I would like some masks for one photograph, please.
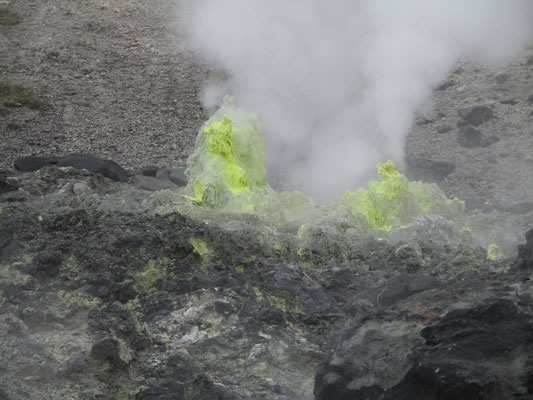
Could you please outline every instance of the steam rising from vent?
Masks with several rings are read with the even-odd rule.
[[[303,190],[321,200],[328,200],[365,183],[375,164],[388,158],[401,159],[415,110],[431,95],[432,89],[444,78],[457,60],[467,58],[499,64],[514,56],[533,36],[533,0],[339,0],[328,2],[321,0],[270,1],[266,0],[196,0],[192,2],[191,39],[198,49],[229,73],[229,80],[223,84],[213,85],[206,89],[205,99],[209,106],[218,103],[226,92],[234,95],[238,103],[256,112],[261,120],[266,141],[269,170],[284,174],[290,187]]]

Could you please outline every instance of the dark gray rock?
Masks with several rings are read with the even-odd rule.
[[[423,158],[406,158],[407,175],[410,179],[421,180],[428,182],[439,182],[445,179],[450,174],[455,171],[455,164],[449,161],[437,160],[436,161]]]
[[[518,256],[512,268],[518,270],[524,270],[529,271],[533,270],[533,229],[531,229],[526,232],[526,243],[518,246]]]
[[[141,175],[135,175],[132,179],[134,186],[139,189],[151,191],[157,191],[167,189],[173,190],[177,190],[178,186],[169,180],[162,180],[154,177]]]
[[[0,172],[0,194],[18,190],[18,185],[11,179],[10,178],[8,174]]]
[[[501,98],[500,97],[499,101],[501,104],[510,105],[516,105],[518,102],[515,97],[511,96],[506,96]]]
[[[443,116],[442,115],[436,111],[432,110],[433,111],[428,111],[423,113],[423,114],[416,117],[415,122],[416,124],[420,126],[427,125],[433,123]]]
[[[488,147],[500,141],[500,139],[499,137],[495,135],[492,135],[488,137],[482,137],[480,142],[480,146],[483,147]]]
[[[444,124],[436,127],[436,132],[440,134],[441,133],[445,133],[453,130],[454,128],[454,126],[449,124]]]
[[[105,361],[109,362],[114,366],[118,368],[123,369],[127,367],[127,363],[121,358],[120,353],[120,345],[118,341],[113,338],[109,337],[101,340],[97,342],[91,347],[90,356],[94,359],[101,361]]]
[[[530,94],[527,99],[527,101],[529,104],[533,104],[533,94]]]
[[[497,83],[500,84],[505,83],[509,78],[509,74],[505,72],[499,72],[496,76],[495,78]]]
[[[28,156],[17,158],[14,162],[14,166],[17,171],[27,172],[31,172],[36,171],[46,166],[51,166],[56,165],[61,157],[57,156],[46,157],[36,156]]]
[[[367,399],[396,400],[444,400],[451,399],[468,400],[529,398],[533,389],[533,375],[531,371],[533,364],[533,312],[525,300],[522,304],[507,298],[488,298],[479,304],[463,309],[452,310],[441,318],[436,313],[428,311],[427,327],[420,329],[398,319],[390,320],[390,316],[379,319],[371,318],[346,331],[334,354],[320,366],[315,382],[315,400],[344,400]]]
[[[85,356],[80,353],[74,353],[69,357],[65,363],[64,374],[83,373],[88,367]]]
[[[453,79],[449,79],[438,85],[437,90],[442,91],[443,91],[458,84],[456,83],[459,83],[455,80]]]
[[[476,147],[481,146],[481,132],[478,130],[470,126],[461,126],[458,131],[457,138],[458,143],[463,147],[468,148],[472,148]]]
[[[31,172],[36,171],[46,166],[55,166],[64,167],[69,166],[78,169],[85,169],[94,173],[99,173],[112,180],[119,182],[128,182],[129,176],[126,171],[118,164],[113,161],[85,154],[73,154],[66,156],[61,156],[41,157],[33,156],[21,157],[15,160],[14,165],[16,170],[24,172]]]
[[[383,310],[401,300],[418,293],[428,290],[438,288],[442,286],[439,281],[432,277],[425,275],[403,274],[399,274],[388,280],[384,286],[375,290],[375,297],[372,299],[378,310]]]
[[[476,106],[471,106],[460,109],[458,111],[459,116],[470,124],[470,125],[477,126],[495,117],[491,108],[487,105],[474,105]]]
[[[277,271],[265,280],[272,289],[278,289],[294,293],[300,300],[301,306],[308,312],[321,313],[329,311],[339,311],[338,306],[334,298],[327,294],[323,287],[314,282],[310,281],[308,276],[297,266],[291,266]]]
[[[185,168],[170,168],[166,169],[159,169],[156,174],[156,178],[163,180],[168,180],[180,187],[183,187],[187,185],[187,178],[185,174]]]
[[[59,166],[70,166],[77,169],[85,169],[94,173],[99,173],[108,178],[114,181],[121,182],[126,182],[129,180],[129,176],[125,170],[120,165],[113,161],[89,155],[81,154],[75,154],[73,155],[65,156],[60,159],[57,164]]]
[[[141,175],[153,177],[155,177],[157,172],[159,169],[159,167],[155,165],[148,165],[141,168]]]
[[[0,389],[0,400],[10,400],[10,399],[7,393],[1,388]]]
[[[135,397],[136,400],[188,400],[185,396],[185,388],[183,384],[172,379],[166,379],[161,382],[157,382],[148,388],[141,391]]]

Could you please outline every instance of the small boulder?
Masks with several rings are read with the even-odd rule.
[[[91,188],[85,183],[83,182],[78,182],[74,184],[72,188],[73,193],[77,195],[90,195],[92,192]]]
[[[519,102],[512,96],[505,96],[501,98],[500,97],[499,101],[501,104],[510,105],[515,105]]]
[[[18,185],[10,178],[8,174],[1,172],[0,173],[0,194],[18,190]]]
[[[454,128],[454,126],[449,124],[444,124],[436,127],[436,132],[439,133],[439,134],[448,132],[453,130]]]
[[[436,161],[423,158],[406,158],[407,174],[410,179],[421,180],[432,183],[442,181],[450,174],[455,171],[455,164],[448,161],[436,160]]]
[[[491,135],[491,136],[482,138],[480,144],[481,147],[487,147],[495,143],[499,142],[500,138],[499,137],[495,135]]]
[[[459,109],[458,112],[459,116],[470,124],[470,125],[477,126],[495,117],[491,108],[487,105],[476,105]]]
[[[125,170],[120,165],[113,161],[85,154],[75,154],[59,158],[57,165],[60,166],[70,166],[79,169],[85,169],[91,172],[98,173],[114,181],[121,182],[126,182],[129,180],[129,176]]]
[[[102,361],[106,361],[110,363],[119,368],[127,368],[127,363],[120,357],[120,345],[118,341],[113,338],[109,337],[101,340],[95,343],[92,347],[90,353],[91,358]]]
[[[461,126],[458,131],[457,140],[459,144],[463,147],[468,148],[472,148],[477,147],[481,145],[481,132],[474,128],[470,126]]]
[[[391,278],[381,287],[373,291],[374,296],[370,299],[375,305],[378,310],[383,310],[397,302],[418,293],[428,290],[438,288],[442,286],[437,279],[426,275],[421,275],[401,273]]]
[[[133,183],[136,188],[144,190],[153,191],[165,190],[166,189],[174,190],[178,189],[178,186],[169,180],[161,180],[157,178],[149,176],[139,175],[135,175],[133,178]]]
[[[519,270],[526,270],[528,271],[533,270],[533,229],[531,229],[526,232],[525,238],[526,236],[526,243],[518,246],[518,256],[512,268]]]
[[[140,391],[135,397],[136,400],[185,400],[185,389],[183,384],[177,382],[173,379],[165,379],[160,382],[156,382],[149,387]]]
[[[94,173],[99,173],[112,180],[119,182],[128,182],[129,176],[126,171],[118,164],[113,161],[85,154],[73,154],[66,156],[53,156],[47,157],[33,156],[21,157],[15,160],[14,165],[16,170],[24,172],[31,172],[36,171],[46,166],[54,166],[64,167],[69,166],[78,169],[85,169]]]
[[[167,169],[159,169],[155,176],[159,179],[164,180],[168,180],[180,187],[183,187],[187,185],[187,178],[185,174],[185,168],[169,168]]]
[[[509,79],[509,74],[505,72],[499,72],[496,76],[495,78],[497,83],[500,84],[504,83],[505,82]]]
[[[157,172],[159,169],[159,167],[155,165],[148,165],[141,168],[141,175],[153,177],[155,177]]]
[[[455,80],[453,79],[449,79],[447,80],[442,82],[437,88],[437,90],[442,91],[443,91],[458,84],[459,83]]]

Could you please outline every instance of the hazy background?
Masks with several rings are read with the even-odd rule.
[[[374,173],[376,163],[391,158],[398,161],[403,158],[405,141],[416,109],[429,99],[433,88],[444,79],[457,59],[467,58],[500,65],[515,55],[533,36],[533,0],[340,0],[328,2],[317,0],[268,1],[264,0],[196,0],[191,2],[190,35],[192,44],[213,62],[227,72],[229,77],[224,83],[211,83],[205,90],[204,100],[207,106],[215,106],[227,92],[234,96],[237,103],[257,113],[263,126],[270,172],[283,176],[288,188],[300,189],[321,201],[326,201],[365,184]]]

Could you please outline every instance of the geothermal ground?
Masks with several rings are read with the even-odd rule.
[[[81,152],[116,161],[131,174],[185,166],[197,133],[210,114],[200,103],[204,83],[225,77],[189,48],[178,19],[187,13],[186,1],[22,1],[0,0],[0,311],[0,400],[51,399],[301,400],[394,399],[529,399],[533,394],[533,286],[529,274],[533,267],[533,233],[525,234],[533,225],[533,53],[530,47],[508,65],[493,69],[466,61],[457,64],[416,117],[406,145],[406,159],[397,162],[410,178],[436,182],[449,198],[457,196],[466,202],[466,222],[462,226],[435,216],[419,218],[388,234],[359,231],[333,218],[318,223],[308,219],[273,228],[256,215],[208,212],[209,221],[179,212],[156,214],[153,206],[165,206],[164,188],[177,189],[176,181],[145,176],[121,183],[121,170],[110,179],[82,169],[50,167],[25,173],[15,171],[12,164],[20,156],[60,156]],[[489,246],[498,242],[500,252]]]

